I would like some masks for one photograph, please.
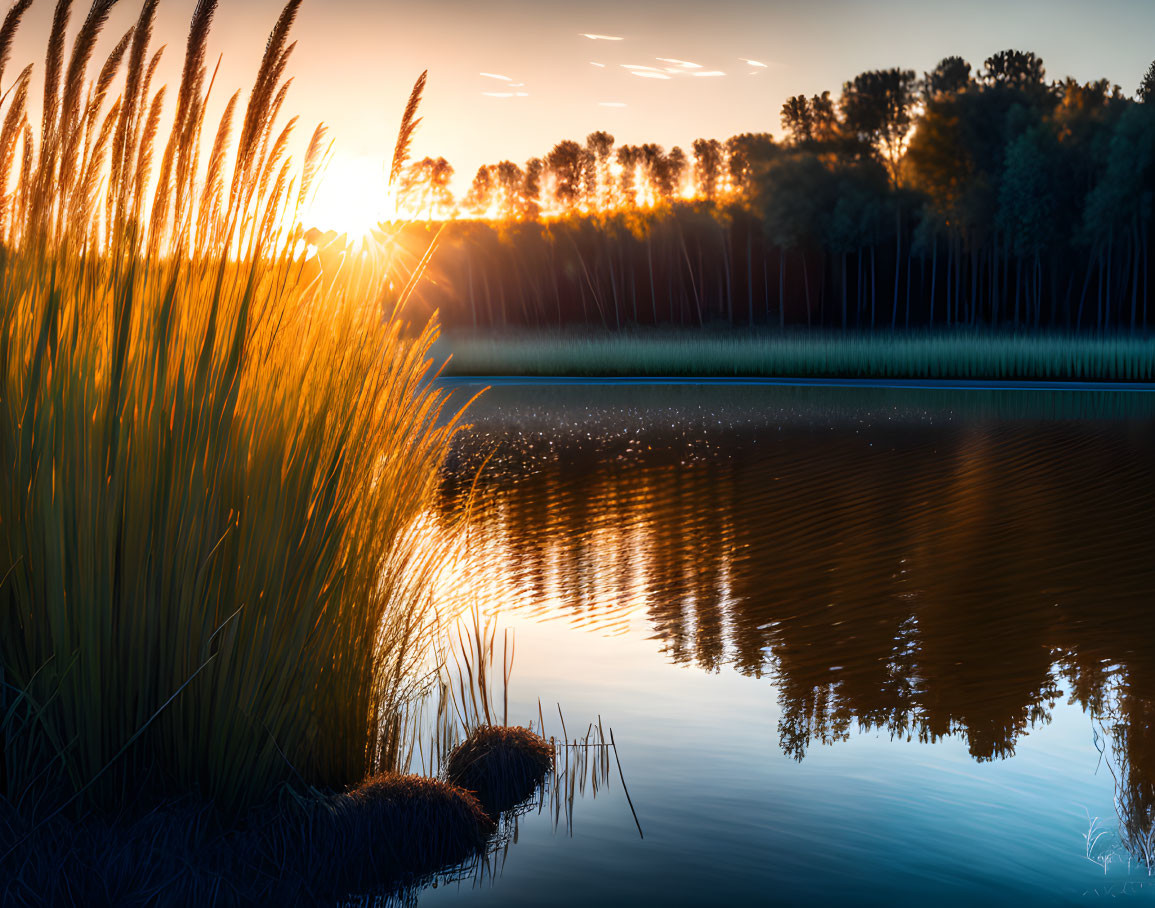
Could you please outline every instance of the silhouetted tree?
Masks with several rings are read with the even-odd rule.
[[[1138,88],[1138,96],[1143,102],[1148,103],[1155,102],[1155,62],[1152,62],[1148,68]]]
[[[725,142],[725,148],[731,185],[742,193],[751,190],[757,173],[774,157],[778,149],[769,133],[746,133],[733,136]]]
[[[668,200],[680,192],[685,179],[688,167],[688,162],[684,152],[679,146],[674,146],[667,155],[664,164],[664,173],[665,177],[662,188],[664,197]]]
[[[594,207],[602,209],[609,207],[612,187],[609,169],[609,162],[614,146],[614,137],[607,132],[599,131],[587,135],[586,148],[589,158],[593,164],[592,179],[589,194]]]
[[[780,120],[790,142],[797,146],[812,142],[815,138],[813,114],[809,99],[804,95],[797,95],[787,99],[781,110]]]
[[[1040,124],[1022,133],[1007,149],[1005,171],[1000,188],[999,207],[996,224],[1009,240],[1009,252],[1017,258],[1014,282],[1014,317],[1017,325],[1023,303],[1037,325],[1041,316],[1043,285],[1041,257],[1056,241],[1055,196],[1053,189],[1058,172],[1059,147],[1054,135],[1046,125]],[[998,319],[999,313],[993,312],[992,318]]]
[[[483,165],[477,170],[465,200],[465,209],[478,216],[484,216],[489,210],[493,200],[493,192],[494,186],[493,171],[491,167]]]
[[[929,101],[941,95],[954,93],[964,90],[971,82],[972,67],[970,63],[958,56],[948,56],[939,62],[931,72],[925,74],[923,86],[925,99]]]
[[[692,146],[694,157],[694,176],[699,194],[708,199],[715,198],[719,190],[719,182],[722,177],[723,151],[721,143],[715,139],[696,139]]]
[[[820,142],[830,142],[836,138],[839,130],[839,123],[835,104],[829,91],[824,91],[820,94],[813,96],[810,101],[810,106],[813,135],[814,140]]]
[[[533,158],[526,162],[523,182],[524,206],[528,217],[536,217],[540,211],[541,181],[545,168],[545,162],[540,158]]]
[[[1113,130],[1105,172],[1087,197],[1083,228],[1083,237],[1100,272],[1096,327],[1101,330],[1113,323],[1138,327],[1140,291],[1146,299],[1150,225],[1155,184],[1155,113],[1148,104],[1131,107],[1120,117]],[[1116,270],[1120,259],[1129,264],[1124,273],[1130,285],[1128,304],[1119,311],[1113,311],[1124,302],[1115,292],[1115,284],[1122,283]],[[1081,307],[1076,316],[1077,326],[1082,314]]]
[[[638,205],[638,169],[641,164],[643,155],[639,146],[625,145],[618,148],[616,154],[616,162],[621,169],[618,191],[622,205],[633,206]]]
[[[509,161],[502,161],[492,169],[492,183],[498,211],[504,218],[518,218],[526,215],[525,185],[525,175],[518,165]]]
[[[1003,86],[1024,91],[1040,89],[1044,86],[1045,68],[1042,59],[1032,52],[1024,52],[1012,49],[999,52],[986,59],[982,76],[987,85],[994,86]]]
[[[863,73],[844,85],[840,103],[845,128],[865,145],[881,154],[887,165],[893,183],[897,186],[899,165],[906,139],[911,129],[916,81],[915,73],[910,70],[890,69]]]
[[[581,197],[585,156],[582,146],[571,140],[564,140],[556,145],[547,157],[546,162],[548,169],[554,180],[553,194],[556,200],[562,208],[571,208]]]
[[[398,207],[414,216],[430,219],[449,216],[453,205],[453,198],[449,186],[454,170],[444,157],[435,158],[426,157],[409,165],[402,174],[398,184]]]

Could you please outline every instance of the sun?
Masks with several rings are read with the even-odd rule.
[[[320,175],[313,198],[307,202],[301,216],[301,222],[306,228],[315,227],[321,230],[331,230],[348,235],[349,239],[355,241],[365,237],[380,222],[396,219],[395,197],[388,185],[385,161],[380,158],[343,156],[337,153]]]

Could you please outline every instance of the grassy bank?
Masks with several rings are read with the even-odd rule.
[[[631,376],[952,379],[1150,382],[1155,379],[1155,339],[1126,337],[1022,336],[963,333],[916,335],[642,332],[631,334],[587,334],[539,333],[496,335],[461,334],[441,339],[434,352],[451,356],[446,373],[461,376]]]

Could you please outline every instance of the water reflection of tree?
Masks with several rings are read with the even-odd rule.
[[[686,440],[650,440],[644,458],[624,439],[614,447],[529,445],[482,481],[477,531],[484,557],[509,563],[519,603],[593,627],[618,630],[639,610],[673,659],[711,671],[730,663],[747,675],[773,675],[781,702],[781,748],[800,760],[812,744],[838,741],[859,727],[926,742],[958,735],[978,760],[1007,757],[1026,730],[1049,720],[1060,674],[1075,699],[1110,726],[1127,782],[1122,795],[1140,825],[1151,823],[1155,753],[1147,720],[1155,665],[1139,645],[1155,628],[1148,605],[1155,582],[1155,546],[1149,532],[1155,501],[1148,465],[1154,446],[1149,431],[1061,424],[995,424],[830,432],[829,426],[799,427],[738,439],[724,455],[686,457]],[[1125,670],[1125,696],[1109,692]]]
[[[1066,654],[1059,668],[1072,689],[1071,700],[1082,704],[1092,716],[1096,730],[1096,742],[1115,787],[1115,803],[1122,845],[1131,857],[1143,863],[1149,872],[1155,871],[1155,701],[1152,697],[1152,672],[1150,662],[1137,662],[1133,658],[1120,665],[1104,658],[1094,665]],[[1134,628],[1135,635],[1150,634],[1152,621]]]

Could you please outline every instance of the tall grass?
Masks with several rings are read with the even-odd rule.
[[[173,118],[162,123],[164,88],[152,85],[159,54],[150,47],[157,0],[145,0],[138,20],[90,81],[90,60],[113,0],[95,0],[70,48],[65,48],[69,3],[58,4],[48,48],[42,125],[36,133],[28,100],[29,68],[16,77],[0,112],[0,412],[0,792],[14,801],[48,791],[65,803],[114,803],[144,787],[198,793],[229,811],[268,797],[282,784],[338,788],[389,762],[401,738],[396,717],[430,644],[430,554],[406,531],[426,504],[455,422],[441,415],[447,399],[429,385],[428,355],[435,325],[408,336],[384,287],[405,286],[382,253],[348,258],[338,275],[317,275],[295,223],[326,145],[320,127],[299,170],[287,155],[296,121],[280,122],[297,0],[290,0],[275,24],[246,103],[234,94],[219,125],[205,122],[211,79],[204,61],[216,0],[200,0],[193,14]],[[0,61],[26,4],[19,4],[0,30]]]
[[[965,334],[881,336],[876,334],[711,333],[686,331],[645,334],[565,333],[526,333],[501,336],[461,335],[443,340],[441,353],[453,355],[446,370],[455,375],[626,376],[676,376],[909,379],[1155,382],[1155,338],[1107,336]]]

